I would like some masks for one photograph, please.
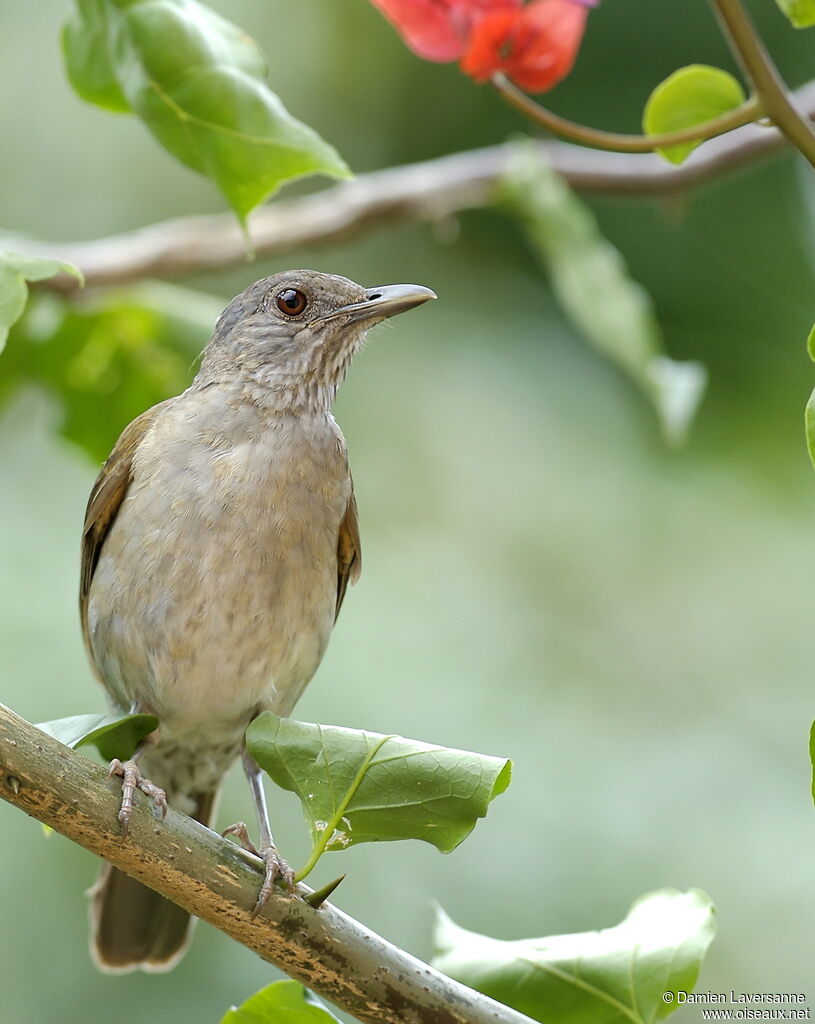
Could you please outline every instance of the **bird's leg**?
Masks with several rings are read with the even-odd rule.
[[[152,734],[142,741],[130,759],[123,762],[116,758],[112,759],[109,766],[108,777],[118,776],[122,777],[122,798],[118,818],[122,826],[122,837],[128,834],[130,820],[133,809],[133,799],[136,789],[139,789],[152,799],[154,804],[164,818],[168,806],[165,791],[148,780],[139,769],[137,760],[153,742]]]
[[[244,750],[242,756],[243,767],[249,783],[255,806],[259,830],[259,841],[257,847],[251,842],[246,825],[242,822],[238,822],[226,829],[222,835],[235,835],[243,847],[263,860],[265,865],[265,877],[259,895],[252,913],[252,917],[256,916],[268,900],[278,879],[284,883],[290,895],[294,895],[294,873],[287,863],[279,856],[273,838],[270,825],[261,769],[248,752]]]

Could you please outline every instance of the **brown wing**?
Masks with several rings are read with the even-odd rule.
[[[135,419],[125,428],[104,465],[92,488],[87,507],[82,538],[80,588],[79,599],[83,634],[90,659],[94,661],[89,639],[87,617],[88,597],[92,580],[104,542],[120,508],[130,482],[133,456],[142,440],[162,409],[176,399],[170,399],[152,407]]]
[[[358,580],[361,572],[361,545],[359,531],[357,506],[352,482],[352,489],[345,515],[340,525],[338,540],[338,580],[337,599],[335,620],[339,613],[349,581],[353,584]]]

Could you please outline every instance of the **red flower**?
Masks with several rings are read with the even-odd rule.
[[[412,50],[425,59],[442,62],[460,59],[462,71],[478,82],[484,82],[497,72],[502,72],[520,87],[531,92],[542,92],[551,88],[569,73],[574,63],[584,32],[589,8],[596,6],[599,0],[534,0],[524,6],[521,0],[371,0],[392,23]]]
[[[497,72],[502,72],[522,89],[535,93],[548,91],[572,70],[583,37],[589,7],[583,0],[535,0],[518,10],[497,10],[489,12],[474,23],[467,49],[461,60],[462,71],[478,82],[484,82]]]
[[[411,50],[424,59],[439,62],[449,62],[460,58],[465,51],[471,28],[478,18],[494,10],[519,8],[522,0],[372,0],[373,4],[390,20]]]

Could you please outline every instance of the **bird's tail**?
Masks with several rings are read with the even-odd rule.
[[[191,936],[192,918],[187,912],[110,864],[105,864],[96,883],[90,891],[91,955],[97,967],[106,973],[123,973],[139,969],[150,972],[170,971],[184,955]],[[217,790],[198,796],[192,817],[207,826],[214,814]]]

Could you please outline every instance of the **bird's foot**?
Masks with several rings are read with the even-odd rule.
[[[295,896],[294,870],[280,856],[273,845],[260,850],[259,854],[265,865],[265,877],[254,908],[250,914],[253,919],[263,908],[271,895],[274,887],[278,880],[284,885],[289,896]]]
[[[275,846],[271,844],[257,848],[252,841],[244,822],[237,822],[223,831],[222,836],[234,835],[244,849],[261,859],[265,866],[265,876],[255,905],[251,914],[252,918],[256,917],[265,905],[271,895],[275,885],[279,881],[284,885],[289,895],[295,895],[294,873],[291,867],[280,857]]]
[[[135,761],[129,760],[122,762],[115,757],[109,764],[108,778],[119,775],[122,779],[122,799],[118,819],[122,826],[122,833],[123,837],[127,835],[133,808],[133,798],[135,791],[139,789],[152,799],[154,804],[164,818],[168,806],[165,791],[151,782],[143,776]]]

